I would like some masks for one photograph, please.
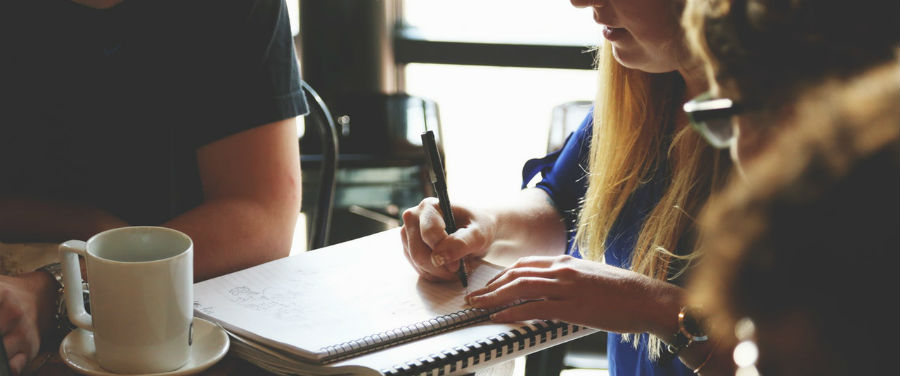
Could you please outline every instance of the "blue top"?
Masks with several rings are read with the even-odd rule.
[[[581,258],[577,248],[573,245],[577,215],[586,192],[588,180],[586,175],[592,129],[592,113],[589,113],[578,129],[569,136],[562,148],[542,158],[529,160],[523,168],[523,188],[538,173],[542,173],[542,179],[537,183],[536,187],[548,193],[562,216],[567,227],[568,254]],[[663,188],[658,177],[646,184],[639,186],[628,201],[614,224],[607,240],[607,248],[605,258],[607,264],[626,269],[630,267],[631,256],[637,236],[647,213],[651,211],[663,193]],[[683,365],[677,357],[668,356],[664,353],[659,361],[653,363],[649,359],[647,346],[648,337],[646,333],[641,335],[638,349],[634,349],[632,342],[623,342],[621,334],[609,333],[607,347],[610,375],[650,375],[654,376],[673,375],[693,375],[692,370]]]

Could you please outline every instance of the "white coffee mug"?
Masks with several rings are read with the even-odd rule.
[[[80,328],[93,332],[97,363],[110,372],[132,374],[166,372],[180,368],[187,362],[190,352],[193,311],[193,245],[191,239],[182,232],[162,227],[135,226],[108,230],[95,235],[87,241],[69,240],[59,246],[68,315],[71,322]],[[78,254],[86,259],[91,314],[86,313],[82,296],[81,274]]]

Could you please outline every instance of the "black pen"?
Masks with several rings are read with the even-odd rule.
[[[448,234],[454,233],[457,229],[451,207],[447,191],[446,179],[442,163],[437,148],[433,131],[429,130],[421,133],[421,138],[426,152],[426,156],[430,164],[429,175],[439,202],[445,223],[445,229]],[[468,278],[464,258],[459,259],[459,267],[457,273],[460,281],[465,288],[468,284]]]

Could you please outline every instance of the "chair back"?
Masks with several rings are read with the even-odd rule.
[[[321,146],[321,165],[317,199],[315,209],[310,211],[311,215],[309,222],[308,250],[322,248],[328,244],[328,237],[333,209],[336,184],[337,158],[339,150],[338,143],[338,131],[329,109],[317,92],[304,81],[300,83],[309,103],[313,104],[309,116],[313,121],[307,123],[315,123]]]
[[[577,129],[585,117],[590,111],[593,105],[593,101],[569,101],[553,107],[547,147],[547,153],[555,151],[562,147],[569,134]]]

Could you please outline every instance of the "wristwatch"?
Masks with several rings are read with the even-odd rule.
[[[45,265],[37,269],[49,273],[55,280],[57,287],[57,296],[54,317],[56,324],[56,334],[62,337],[76,327],[69,320],[67,312],[64,291],[64,285],[62,267],[60,263],[57,262]],[[89,295],[88,284],[82,281],[83,297],[86,307],[88,303]]]
[[[672,343],[667,345],[667,349],[671,354],[676,355],[682,350],[695,342],[702,342],[709,339],[705,332],[705,317],[700,314],[698,309],[691,307],[682,307],[678,315],[678,330],[675,334],[675,339]]]

